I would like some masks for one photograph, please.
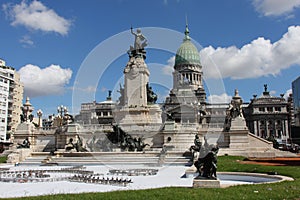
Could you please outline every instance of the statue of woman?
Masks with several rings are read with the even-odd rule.
[[[135,50],[139,49],[143,49],[146,45],[147,47],[147,40],[143,34],[141,33],[141,29],[138,28],[136,33],[132,31],[134,30],[133,29],[131,26],[131,32],[135,37],[134,48]]]

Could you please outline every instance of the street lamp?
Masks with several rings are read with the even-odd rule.
[[[63,124],[64,116],[68,114],[68,110],[66,106],[61,105],[61,107],[60,105],[57,109],[60,120],[60,121],[59,125],[62,126]]]
[[[60,105],[62,106],[58,106],[57,109],[58,115],[55,119],[56,123],[55,124],[57,123],[57,127],[59,131],[55,131],[55,152],[58,148],[59,144],[58,139],[59,141],[58,136],[61,131],[62,133],[62,127],[64,124],[64,120],[67,114],[68,114],[68,110],[66,106]]]
[[[38,127],[41,127],[41,123],[39,122],[41,122],[41,118],[43,113],[41,109],[40,108],[37,112],[37,115],[39,119],[38,123]]]

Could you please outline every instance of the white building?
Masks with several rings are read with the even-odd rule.
[[[20,122],[20,114],[22,113],[21,109],[22,105],[23,93],[23,86],[20,82],[20,76],[15,69],[6,65],[5,61],[0,59],[0,138],[4,140],[7,139],[7,133],[13,133]]]

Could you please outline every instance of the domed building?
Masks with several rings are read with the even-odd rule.
[[[173,76],[173,87],[169,95],[166,99],[164,106],[165,119],[171,119],[178,123],[202,123],[204,118],[205,112],[205,107],[206,93],[204,89],[203,84],[202,75],[203,77],[202,66],[200,60],[199,51],[191,41],[189,34],[189,30],[186,24],[185,36],[181,45],[177,51],[175,58],[175,62]]]

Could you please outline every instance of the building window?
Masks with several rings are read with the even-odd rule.
[[[282,132],[281,130],[277,130],[277,137],[280,138],[282,137],[281,131]]]
[[[279,111],[281,111],[281,107],[275,107],[275,111],[281,112]]]
[[[260,112],[264,112],[265,110],[265,108],[264,107],[260,107],[259,110]]]
[[[273,112],[273,107],[267,107],[267,111],[269,112]]]
[[[262,138],[266,138],[265,130],[261,130]]]

